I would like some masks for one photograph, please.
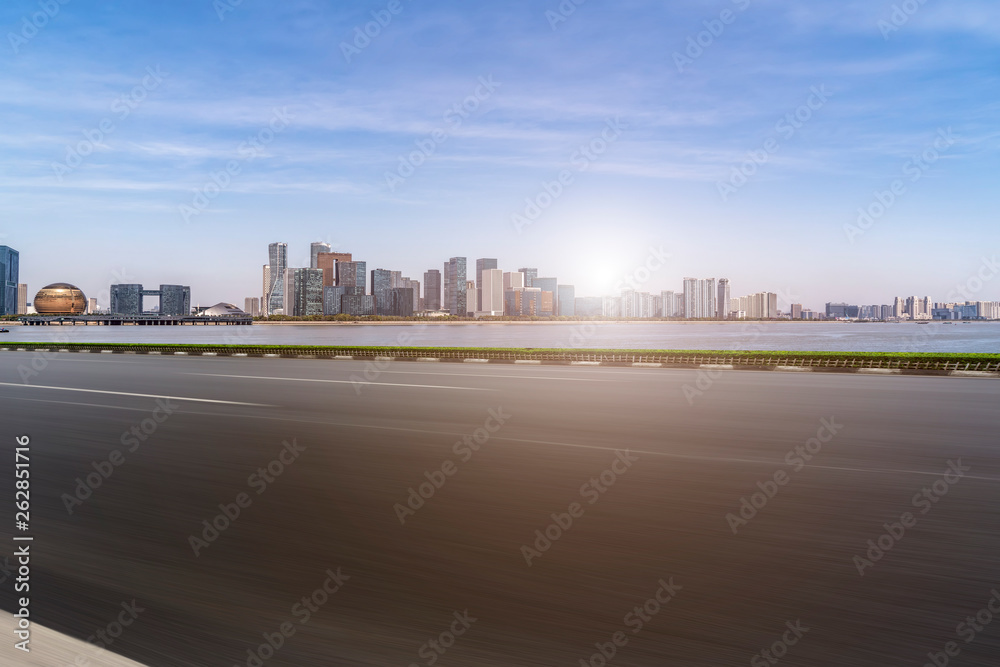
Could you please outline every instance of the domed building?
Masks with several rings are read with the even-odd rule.
[[[87,302],[85,294],[76,286],[66,283],[55,283],[43,287],[35,296],[32,304],[39,315],[79,315],[85,313]]]
[[[202,311],[199,315],[204,316],[218,317],[222,316],[243,317],[249,317],[249,315],[241,309],[230,303],[221,302]]]

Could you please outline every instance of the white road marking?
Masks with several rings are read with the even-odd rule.
[[[245,402],[241,402],[187,397],[170,396],[159,394],[147,394],[90,389],[37,385],[14,383],[0,382],[0,386],[8,386],[21,388],[44,389],[59,391],[66,391],[112,395],[139,397],[156,399],[159,398],[193,402],[236,405],[259,407],[276,407],[271,405]]]
[[[438,385],[424,385],[348,380],[313,379],[303,378],[295,378],[260,376],[194,373],[185,373],[185,375],[190,375],[233,378],[277,381],[298,382],[307,382],[341,384],[359,384],[377,386],[387,386],[417,388],[447,389],[454,390],[479,391],[497,391],[492,389]]]

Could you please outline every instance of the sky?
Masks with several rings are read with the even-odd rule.
[[[958,286],[968,299],[1000,300],[998,208],[1000,163],[1000,7],[994,0],[906,0],[522,1],[475,3],[451,1],[173,0],[169,3],[101,2],[94,0],[7,0],[0,5],[0,241],[18,250],[30,295],[49,282],[71,282],[105,304],[111,282],[190,284],[195,305],[259,296],[268,243],[287,242],[291,266],[308,266],[309,243],[322,240],[362,261],[418,279],[453,256],[497,258],[504,271],[529,266],[576,287],[577,296],[609,294],[629,281],[643,291],[679,290],[684,276],[730,278],[733,296],[768,290],[818,310],[828,301],[879,304],[910,294],[953,301]]]

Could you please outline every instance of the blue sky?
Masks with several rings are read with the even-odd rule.
[[[988,1],[951,2],[885,2],[760,0],[563,2],[513,0],[502,3],[390,0],[360,2],[179,0],[168,3],[9,0],[0,6],[0,241],[20,250],[22,278],[32,292],[50,282],[67,281],[98,297],[112,281],[192,284],[194,302],[207,304],[258,295],[268,242],[287,241],[292,264],[307,264],[309,242],[322,240],[369,263],[418,278],[452,256],[497,257],[506,271],[529,265],[576,286],[578,296],[609,293],[661,246],[672,258],[642,286],[643,290],[679,289],[683,276],[730,278],[734,295],[773,290],[818,309],[826,300],[886,304],[896,295],[927,294],[940,301],[998,251],[1000,6]],[[1000,301],[1000,276],[974,296]],[[859,209],[879,210],[878,191],[886,210],[858,227]],[[732,179],[741,164],[750,177]]]

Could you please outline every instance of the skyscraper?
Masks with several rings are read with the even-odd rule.
[[[269,288],[265,294],[266,310],[267,315],[283,313],[284,303],[285,270],[287,269],[287,243],[271,243],[269,247]]]
[[[717,318],[721,320],[725,320],[729,319],[729,307],[731,299],[730,288],[730,281],[726,278],[722,278],[718,280],[717,295]]]
[[[88,299],[87,314],[94,314],[98,312],[98,303],[96,297],[92,297]]]
[[[427,311],[437,311],[441,309],[442,303],[441,289],[442,285],[442,275],[440,271],[433,269],[424,273],[424,306]]]
[[[17,297],[19,274],[19,252],[3,244],[0,248],[0,315],[12,315],[17,314]]]
[[[283,302],[282,311],[284,315],[303,317],[319,315],[323,315],[323,273],[321,269],[301,268],[285,269],[285,277],[283,289]]]
[[[28,288],[27,284],[20,284],[19,282],[17,293],[17,310],[16,314],[22,315],[27,313],[27,294]]]
[[[483,271],[496,269],[498,265],[496,258],[482,258],[476,260],[476,277],[477,299],[474,307],[469,310],[482,311],[488,310],[482,306],[483,297],[482,292]]]
[[[362,261],[337,261],[335,266],[336,270],[336,285],[351,288],[357,288],[357,290],[348,290],[348,293],[352,293],[356,295],[364,295],[366,283],[366,262]]]
[[[376,297],[375,302],[376,314],[381,315],[390,315],[389,290],[395,287],[394,272],[386,269],[373,269],[371,272],[371,294]]]
[[[247,297],[245,300],[245,304],[244,311],[253,317],[260,317],[260,299],[257,297]]]
[[[468,306],[466,285],[467,281],[466,265],[467,261],[465,257],[452,257],[444,266],[444,287],[445,297],[443,307],[449,311],[451,315],[465,317],[469,311]]]
[[[495,268],[482,270],[477,288],[477,294],[481,302],[479,311],[486,315],[502,315],[504,311],[503,271]]]
[[[336,264],[339,262],[352,262],[352,253],[342,253],[322,252],[317,255],[316,268],[323,270],[323,280],[324,287],[333,286],[337,284],[337,275]]]
[[[534,278],[536,278],[538,274],[538,268],[521,268],[517,270],[524,275],[524,287],[534,287],[533,282]]]
[[[331,253],[331,245],[323,242],[312,242],[310,248],[310,268],[316,269],[320,268],[318,261],[318,255],[321,253]]]

